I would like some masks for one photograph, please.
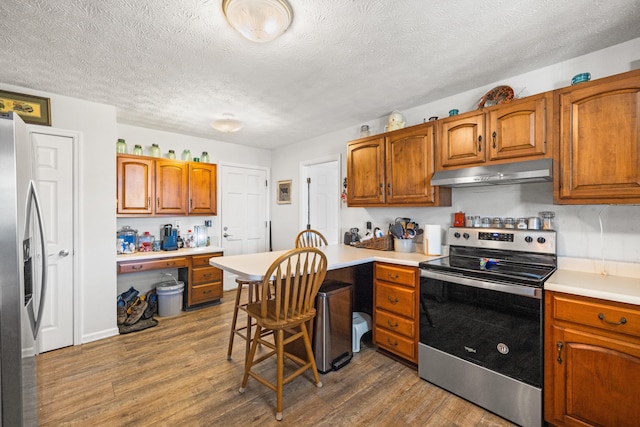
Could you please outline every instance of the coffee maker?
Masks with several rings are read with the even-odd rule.
[[[171,224],[167,224],[161,227],[161,231],[162,241],[161,245],[161,249],[166,251],[173,250],[178,250],[177,241],[177,230],[174,230]]]

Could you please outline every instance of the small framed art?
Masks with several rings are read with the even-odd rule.
[[[291,204],[291,190],[292,180],[284,180],[282,181],[278,181],[277,196],[277,204]]]
[[[5,91],[0,90],[0,113],[15,111],[26,123],[51,126],[50,102],[49,98],[35,96]]]

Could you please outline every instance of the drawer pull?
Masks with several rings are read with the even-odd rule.
[[[612,322],[606,319],[605,315],[603,313],[599,313],[598,316],[599,319],[608,324],[613,325],[619,325],[626,324],[627,322],[626,318],[622,316],[618,322]]]
[[[398,346],[398,342],[396,340],[393,344],[390,339],[391,338],[387,338],[387,343],[391,346],[396,347]]]
[[[392,303],[393,304],[395,304],[399,302],[399,299],[396,297],[395,296],[393,300],[390,295],[389,297],[388,295],[388,301]]]
[[[558,341],[557,344],[557,349],[558,355],[557,360],[560,365],[562,362],[561,352],[563,347],[563,343],[560,341]]]
[[[140,270],[144,268],[144,266],[142,265],[133,265],[131,266],[132,270]]]
[[[205,294],[209,294],[213,291],[211,290],[205,290],[207,291],[203,291],[203,294],[207,295]]]
[[[388,273],[389,278],[392,279],[398,279],[399,277],[399,275],[397,274],[393,275],[390,273]]]
[[[392,324],[390,320],[388,318],[388,326],[391,328],[397,328],[399,326],[398,322],[395,322],[395,324]]]
[[[172,266],[176,265],[176,262],[174,261],[172,262],[166,262],[166,266]]]

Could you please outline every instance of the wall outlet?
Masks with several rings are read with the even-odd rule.
[[[211,227],[212,225],[212,221],[210,220],[205,220],[204,222],[206,227]]]
[[[176,220],[175,222],[175,226],[179,231],[180,227],[180,221]]]

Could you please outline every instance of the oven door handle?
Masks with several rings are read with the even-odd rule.
[[[421,269],[420,273],[421,277],[430,278],[458,284],[462,285],[491,290],[538,299],[542,299],[542,289],[527,286],[511,285],[481,280],[482,279],[472,278],[460,275],[450,274],[444,273],[437,271],[425,269]]]

